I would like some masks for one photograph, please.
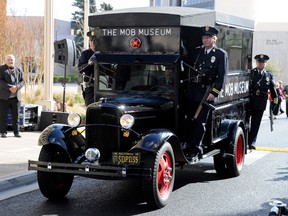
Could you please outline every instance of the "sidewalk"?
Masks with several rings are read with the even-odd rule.
[[[28,171],[28,159],[37,160],[40,152],[41,148],[38,144],[38,139],[40,134],[39,130],[34,132],[28,130],[20,133],[22,138],[15,138],[13,132],[8,131],[7,138],[0,138],[0,192],[20,186],[27,185],[35,182],[37,177],[35,171]]]

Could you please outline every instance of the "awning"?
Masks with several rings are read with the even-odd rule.
[[[180,57],[180,55],[169,55],[165,54],[157,55],[148,55],[150,54],[144,55],[140,55],[134,54],[136,55],[131,55],[123,54],[125,55],[119,54],[94,54],[94,55],[96,59],[95,60],[99,63],[116,63],[131,64],[135,63],[144,64],[157,64],[172,63],[176,63]]]

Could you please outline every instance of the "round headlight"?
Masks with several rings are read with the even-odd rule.
[[[85,157],[91,162],[93,162],[99,159],[100,157],[100,151],[96,148],[91,148],[87,149],[85,153]]]
[[[68,124],[72,127],[76,127],[80,125],[81,121],[81,118],[79,114],[75,113],[71,113],[71,115],[70,113],[68,117],[67,121],[68,119]]]
[[[128,114],[124,114],[120,119],[120,123],[122,127],[126,129],[129,129],[133,126],[134,122],[134,117],[132,115]]]

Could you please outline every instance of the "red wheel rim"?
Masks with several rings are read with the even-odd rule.
[[[243,162],[243,140],[242,136],[239,136],[237,142],[236,157],[236,159],[237,167],[241,167]]]
[[[165,196],[165,194],[169,191],[171,184],[173,176],[172,174],[173,172],[172,167],[172,163],[171,156],[167,153],[169,152],[165,152],[162,156],[159,163],[158,170],[158,191],[159,189],[160,196]]]

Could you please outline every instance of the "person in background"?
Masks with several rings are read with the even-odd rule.
[[[278,96],[276,91],[275,84],[273,79],[273,75],[265,69],[267,61],[270,60],[268,56],[263,54],[259,54],[254,57],[256,61],[256,68],[252,69],[251,74],[251,79],[249,87],[250,97],[249,117],[251,118],[251,124],[248,136],[248,148],[252,150],[256,150],[256,142],[257,136],[260,126],[264,111],[266,108],[268,96],[268,92],[269,90],[274,104],[278,104]]]
[[[95,35],[94,31],[91,31],[86,34],[89,38],[89,48],[81,52],[81,54],[78,63],[79,73],[83,74],[84,88],[82,89],[85,102],[86,107],[87,106],[92,103],[94,102],[94,62],[90,60],[93,55],[95,51],[95,45],[94,38],[95,40]]]
[[[279,91],[281,95],[281,102],[279,101],[278,100],[279,106],[279,110],[280,114],[283,114],[284,112],[281,106],[281,103],[285,98],[285,96],[283,92],[284,90],[283,82],[280,80],[278,81],[279,85]]]
[[[186,158],[190,159],[197,158],[201,158],[203,154],[203,146],[202,142],[207,127],[205,127],[211,108],[205,105],[202,108],[197,117],[195,117],[199,106],[202,100],[205,100],[212,104],[221,91],[228,68],[228,57],[227,52],[221,49],[216,46],[217,36],[218,31],[215,27],[206,26],[201,28],[202,34],[202,40],[203,46],[196,48],[191,57],[191,63],[194,67],[193,76],[188,85],[186,96],[187,106],[187,147],[184,151]],[[208,95],[205,96],[207,91]]]
[[[283,89],[283,93],[285,97],[286,103],[286,116],[288,119],[288,85],[285,85]]]
[[[273,100],[271,100],[271,107],[273,115],[273,118],[276,119],[278,118],[276,116],[285,112],[281,109],[281,103],[283,99],[284,101],[284,95],[280,87],[279,82],[275,82],[275,86],[278,97],[278,103],[276,104],[273,103]]]
[[[9,109],[11,110],[12,118],[12,129],[14,133],[14,136],[20,138],[18,120],[19,111],[21,100],[21,93],[20,89],[24,86],[23,72],[21,68],[15,67],[15,59],[14,55],[10,54],[5,57],[5,64],[0,66],[0,133],[2,138],[7,138],[7,118],[9,113]]]

